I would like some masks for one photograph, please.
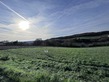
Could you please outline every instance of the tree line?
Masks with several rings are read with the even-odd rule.
[[[48,39],[46,40],[41,40],[43,39],[39,38],[32,42],[31,43],[27,42],[22,42],[16,41],[10,42],[6,41],[8,42],[5,41],[4,45],[7,46],[49,46],[64,47],[87,47],[102,46],[109,46],[109,31],[105,31],[101,32],[97,32],[85,33],[68,36],[55,38]]]

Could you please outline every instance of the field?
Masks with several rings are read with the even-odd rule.
[[[83,48],[71,48],[53,47],[34,47],[32,48],[22,48],[14,49],[0,50],[0,82],[109,82],[109,47],[101,47]]]

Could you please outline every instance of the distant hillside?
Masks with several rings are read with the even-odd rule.
[[[104,31],[100,32],[94,32],[84,33],[78,34],[67,36],[60,37],[48,39],[46,40],[39,39],[41,38],[34,40],[36,41],[27,41],[23,42],[15,41],[10,42],[6,41],[4,42],[0,42],[0,46],[49,46],[64,47],[88,47],[103,46],[109,46],[109,31]]]
[[[84,33],[78,34],[67,36],[54,38],[48,39],[44,41],[47,46],[57,46],[72,47],[85,47],[100,46],[108,46],[109,44],[109,31],[104,31],[100,32],[94,32]]]
[[[78,34],[67,36],[60,37],[54,38],[51,39],[67,39],[71,38],[84,37],[98,37],[105,36],[109,35],[109,31],[103,31],[101,32],[91,32]]]

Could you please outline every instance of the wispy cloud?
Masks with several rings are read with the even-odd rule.
[[[44,1],[38,0],[13,0],[7,1],[9,0],[3,0],[2,2],[0,1],[1,5],[0,3],[0,11],[0,37],[1,39],[18,40],[33,40],[37,38],[41,38],[45,39],[57,36],[67,35],[77,33],[89,31],[96,31],[101,29],[108,30],[109,28],[108,29],[109,23],[108,25],[109,17],[109,0],[77,0],[79,1],[73,0],[42,0]],[[24,31],[20,30],[19,26],[18,28],[18,23],[23,20],[28,20],[30,23],[30,27],[28,30]],[[2,9],[2,7],[4,7],[4,9]],[[6,7],[7,9],[6,11],[5,9]],[[12,12],[9,12],[10,11]]]
[[[69,22],[72,21],[69,26],[68,24],[67,27],[65,24],[67,23],[65,22],[62,23],[65,25],[63,28],[57,28],[53,27],[55,28],[53,29],[57,31],[53,31],[54,34],[58,36],[62,35],[66,35],[67,33],[67,35],[76,33],[76,32],[80,33],[78,32],[85,32],[85,31],[87,32],[88,30],[84,30],[87,29],[92,29],[90,30],[89,31],[95,31],[93,30],[97,31],[97,28],[99,31],[99,28],[102,28],[98,26],[101,25],[99,24],[105,25],[103,24],[109,21],[108,16],[109,18],[109,11],[105,11],[106,9],[103,10],[106,12],[100,13],[96,13],[98,12],[94,10],[99,10],[99,6],[102,10],[102,7],[105,7],[103,6],[109,4],[109,0],[93,0],[85,3],[82,3],[78,5],[67,6],[66,8],[61,11],[56,12],[51,15],[51,16],[55,17],[54,24],[56,21],[56,23],[61,21],[62,22],[63,20],[67,20],[66,18],[71,17],[68,19]],[[88,14],[85,12],[89,11],[89,14]],[[109,27],[101,27],[104,28],[104,29],[107,28]],[[81,17],[78,17],[79,16]]]
[[[27,19],[18,13],[7,5],[1,1],[0,2],[1,4],[11,11],[24,20],[28,21],[27,20]]]
[[[1,30],[7,31],[11,31],[12,30],[5,27],[0,27]]]
[[[65,7],[62,11],[54,12],[56,13],[51,14],[51,16],[56,16],[56,17],[55,21],[60,19],[61,18],[65,16],[67,16],[75,14],[77,14],[75,13],[81,10],[85,10],[88,9],[95,8],[102,5],[102,4],[106,4],[109,3],[109,0],[91,0],[91,1],[77,5],[72,6],[74,5],[70,6],[68,5],[72,4],[72,2]]]

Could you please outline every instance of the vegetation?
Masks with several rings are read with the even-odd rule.
[[[108,82],[109,80],[109,47],[105,47],[87,48],[71,48],[45,47],[35,47],[31,48],[20,48],[16,49],[0,50],[0,82]]]
[[[3,46],[51,46],[55,47],[53,46],[60,47],[88,47],[103,46],[109,46],[109,31],[103,31],[101,32],[95,32],[87,33],[77,34],[69,36],[60,37],[48,39],[47,40],[43,40],[40,38],[39,38],[34,41],[30,41],[24,42],[14,41],[10,42],[8,41],[4,41],[0,42],[0,45]]]
[[[109,31],[104,31],[100,32],[96,32],[86,33],[79,34],[68,36],[61,37],[49,39],[44,41],[44,43],[48,46],[54,46],[69,47],[88,47],[103,46],[109,46]]]

